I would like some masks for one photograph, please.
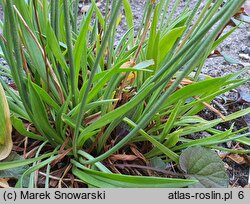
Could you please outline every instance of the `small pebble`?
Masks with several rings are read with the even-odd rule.
[[[248,60],[250,59],[250,56],[248,54],[240,53],[239,56],[241,59]]]
[[[250,55],[250,47],[246,47],[243,51],[244,53]]]

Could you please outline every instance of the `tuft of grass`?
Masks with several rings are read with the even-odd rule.
[[[220,37],[220,33],[245,1],[241,0],[236,1],[230,0],[223,5],[223,1],[208,1],[199,15],[197,11],[202,4],[199,0],[192,11],[188,9],[189,0],[181,15],[173,17],[180,1],[176,2],[170,14],[167,13],[169,2],[164,0],[146,2],[141,26],[136,36],[132,10],[128,0],[112,1],[111,10],[103,16],[94,0],[92,0],[78,27],[78,1],[18,0],[5,0],[1,2],[4,10],[3,32],[0,43],[3,57],[9,65],[10,70],[6,70],[8,75],[14,82],[16,88],[10,87],[0,78],[6,94],[11,113],[12,126],[22,135],[33,141],[40,141],[35,158],[17,161],[0,163],[0,169],[12,168],[34,163],[17,182],[17,187],[22,187],[24,177],[30,176],[30,187],[36,186],[33,172],[47,166],[47,174],[45,187],[49,185],[49,174],[60,160],[77,177],[90,187],[183,187],[195,184],[198,181],[181,178],[168,178],[160,177],[151,171],[119,170],[115,167],[115,163],[134,162],[148,168],[150,159],[159,158],[166,163],[178,164],[181,150],[195,146],[202,146],[212,149],[221,149],[220,144],[231,140],[250,146],[249,133],[243,134],[244,129],[233,132],[233,127],[223,132],[215,129],[218,124],[233,120],[250,113],[250,107],[227,116],[209,105],[216,97],[247,82],[250,79],[238,79],[237,76],[245,71],[218,78],[201,75],[201,70],[209,54],[230,34]],[[123,10],[128,30],[114,48],[116,29],[121,20]],[[219,116],[216,120],[206,120],[197,115],[205,108]],[[187,136],[200,132],[208,132],[211,136],[203,139],[191,140]],[[33,126],[30,130],[25,129],[26,125]]]

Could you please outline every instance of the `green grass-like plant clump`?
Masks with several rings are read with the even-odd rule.
[[[244,71],[218,78],[214,78],[201,74],[201,70],[208,56],[228,35],[220,36],[221,32],[234,14],[238,11],[245,1],[241,0],[215,1],[207,0],[200,13],[196,12],[201,6],[202,0],[198,0],[193,10],[189,9],[189,0],[181,15],[173,17],[180,1],[176,1],[174,8],[168,13],[169,1],[163,0],[147,0],[139,32],[135,32],[133,14],[129,0],[106,1],[106,11],[104,16],[93,0],[79,23],[78,20],[78,10],[79,0],[1,0],[5,16],[2,23],[1,46],[1,55],[10,67],[3,73],[15,82],[12,87],[0,78],[6,94],[11,114],[12,127],[22,135],[29,138],[30,142],[39,141],[36,155],[31,158],[0,163],[1,170],[32,164],[18,180],[16,187],[22,187],[25,179],[29,178],[28,187],[36,186],[34,172],[42,168],[46,173],[45,187],[49,187],[50,173],[59,161],[75,176],[90,187],[185,187],[197,183],[196,179],[186,179],[182,176],[165,177],[155,173],[149,165],[149,161],[157,161],[164,164],[170,163],[178,165],[182,150],[196,146],[201,146],[212,149],[220,149],[220,144],[230,141],[236,141],[245,145],[250,145],[249,134],[243,133],[245,129],[233,131],[233,127],[225,131],[215,129],[218,124],[236,119],[250,113],[250,107],[226,116],[224,116],[209,104],[218,96],[245,83],[250,79],[238,79]],[[122,19],[127,25],[127,31],[119,41],[116,40],[116,31]],[[197,114],[206,108],[218,115],[217,119],[207,120]],[[194,140],[187,136],[201,132],[207,132],[212,136]],[[125,163],[136,167],[125,170],[116,167]],[[240,153],[250,153],[246,150]]]

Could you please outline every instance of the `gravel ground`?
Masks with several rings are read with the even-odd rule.
[[[239,57],[239,55],[244,53],[250,55],[250,24],[243,24],[242,27],[238,29],[221,44],[218,48],[219,51],[224,53],[230,56],[234,59],[240,61],[244,63],[250,63],[250,60],[244,60]],[[205,74],[207,74],[213,77],[217,77],[236,72],[242,70],[242,65],[231,65],[225,61],[223,57],[217,57],[208,59],[205,64],[202,71]],[[145,0],[130,0],[134,16],[135,22],[135,31],[137,31],[140,24],[145,3]],[[124,21],[121,24],[117,34],[118,35],[118,39],[124,34],[126,29],[126,25]],[[181,13],[186,4],[186,0],[181,0],[179,6],[175,15],[176,16]],[[250,93],[250,82],[238,88],[238,90]],[[197,1],[198,0],[192,0],[190,6],[189,6],[191,10],[194,7]],[[170,6],[169,11],[174,6],[175,0],[170,0]],[[245,77],[250,77],[250,68],[244,76]],[[223,31],[226,32],[233,28],[229,26]],[[99,1],[102,3],[101,8],[105,8],[103,1]]]
[[[250,55],[250,24],[245,23],[230,36],[218,47],[218,51],[222,52],[230,57],[235,60],[244,63],[250,63],[250,59],[241,59],[239,54],[248,54],[248,58]],[[203,68],[202,72],[209,75],[213,77],[217,77],[222,76],[239,71],[244,67],[242,65],[238,65],[230,64],[225,61],[223,57],[218,57],[214,58],[207,59],[207,60]],[[131,5],[135,21],[135,33],[138,31],[142,18],[144,8],[145,4],[145,0],[130,0]],[[117,29],[117,42],[123,35],[127,29],[126,22],[122,20]],[[181,0],[177,10],[174,16],[178,16],[183,10],[186,4],[186,0]],[[250,93],[250,82],[247,83],[238,88],[238,91],[248,93]],[[105,0],[99,0],[99,7],[104,14],[105,11]],[[189,6],[190,10],[194,7],[198,0],[192,0]],[[176,1],[174,0],[170,0],[169,13]],[[224,34],[225,33],[233,28],[229,26],[224,30]],[[245,77],[250,77],[250,68],[244,76]],[[206,1],[204,0],[202,4],[202,8],[205,5]],[[79,16],[79,21],[81,18]]]

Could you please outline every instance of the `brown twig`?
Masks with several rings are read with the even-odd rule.
[[[70,148],[64,151],[59,155],[58,156],[56,159],[51,162],[51,167],[55,166],[58,162],[59,162],[72,151],[72,148]]]
[[[58,187],[61,188],[62,188],[63,179],[69,171],[71,169],[72,165],[71,164],[68,166],[67,167],[60,179],[58,183]]]
[[[25,58],[23,49],[22,45],[20,45],[21,57],[22,57],[23,65],[24,70],[27,75],[30,73],[29,71],[29,67],[28,69],[26,58]]]
[[[151,24],[150,21],[148,21],[146,26],[142,34],[140,43],[133,59],[132,58],[132,63],[135,64],[136,64],[136,62],[138,58],[140,52],[143,44],[145,40],[147,33],[147,32],[149,29]]]
[[[200,101],[202,100],[197,96],[192,97],[196,99],[197,99],[197,100],[202,102],[203,105],[204,105],[210,110],[216,114],[220,117],[221,117],[222,120],[225,121],[225,116],[218,110],[213,107],[209,104],[205,102]]]
[[[114,166],[118,168],[122,168],[123,169],[128,167],[129,168],[137,168],[149,170],[154,171],[168,175],[172,176],[176,176],[183,177],[186,175],[182,173],[178,173],[170,171],[154,168],[155,167],[144,166],[132,164],[113,164]]]
[[[58,181],[62,178],[59,177],[48,175],[47,174],[40,171],[38,173],[43,176],[46,177],[48,176],[50,178]],[[71,178],[64,178],[63,181],[71,181]],[[78,179],[74,179],[74,181],[84,183],[84,182]]]

